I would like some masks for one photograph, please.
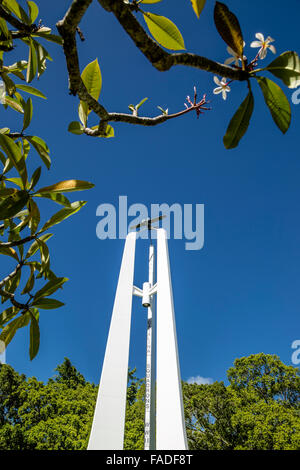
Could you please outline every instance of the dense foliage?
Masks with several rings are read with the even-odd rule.
[[[225,386],[223,382],[215,382],[209,385],[183,383],[183,393],[189,450],[300,450],[300,377],[298,369],[283,364],[277,356],[258,354],[238,359],[228,371],[229,385]],[[97,395],[97,387],[85,380],[67,358],[57,369],[57,375],[45,384],[33,377],[29,378],[19,374],[9,365],[0,365],[0,449],[16,449],[81,450],[86,449]],[[135,377],[135,370],[129,372],[124,449],[131,450],[136,449],[143,450],[144,441],[144,400],[145,386],[144,381]]]

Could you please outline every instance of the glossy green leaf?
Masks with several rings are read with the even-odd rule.
[[[15,194],[18,190],[15,188],[2,188],[4,189],[0,189],[0,199],[5,198],[10,195]]]
[[[65,305],[64,303],[55,299],[47,298],[41,298],[36,301],[33,302],[32,305],[38,308],[45,309],[55,309],[61,307]]]
[[[100,68],[97,58],[95,60],[88,64],[84,69],[81,75],[82,80],[89,94],[96,100],[99,98],[102,86],[102,77]],[[91,110],[88,107],[87,102],[80,101],[78,112],[79,113],[79,117],[83,125],[86,127],[87,121],[87,117]]]
[[[33,289],[35,281],[34,273],[35,271],[34,267],[31,264],[30,267],[30,274],[28,279],[26,283],[22,292],[20,293],[23,295],[29,292]]]
[[[163,0],[143,0],[139,3],[144,4],[153,4],[161,2]]]
[[[1,246],[0,244],[0,253],[1,255],[5,255],[9,256],[13,258],[17,261],[19,261],[19,259],[17,254],[15,250],[11,247]]]
[[[274,121],[279,128],[283,133],[286,133],[290,125],[291,121],[291,109],[290,104],[286,96],[280,87],[276,83],[269,79],[264,77],[256,77],[264,96],[265,101],[268,107]]]
[[[38,352],[40,344],[40,339],[39,318],[39,312],[35,309],[30,309],[29,314],[30,312],[30,341],[29,352],[30,360],[33,360],[36,356]]]
[[[238,19],[228,8],[225,4],[217,1],[215,6],[214,13],[214,19],[216,27],[220,35],[227,45],[231,47],[231,48],[239,57],[243,57],[243,36]]]
[[[11,38],[11,36],[8,28],[7,25],[6,21],[2,18],[0,18],[0,31],[4,37],[4,38],[9,39]]]
[[[29,227],[31,230],[31,235],[33,235],[36,233],[40,220],[40,214],[39,209],[37,205],[33,199],[30,199],[29,204],[28,202],[29,216]]]
[[[292,51],[287,51],[282,54],[278,57],[270,64],[263,70],[267,70],[275,76],[283,81],[285,85],[292,89],[297,88],[300,84],[300,60],[299,56],[296,52]]]
[[[31,98],[29,98],[26,103],[25,107],[24,108],[23,125],[22,132],[27,128],[28,128],[31,122],[33,113],[33,107]]]
[[[4,101],[6,105],[7,105],[16,111],[22,114],[24,113],[23,107],[21,105],[19,101],[15,98],[10,97],[6,95]]]
[[[31,179],[29,189],[31,190],[35,187],[39,180],[41,175],[41,167],[38,167],[34,172]]]
[[[17,308],[13,306],[5,310],[0,314],[0,328],[3,328],[4,325],[15,317],[20,310],[20,309]],[[0,354],[2,352],[4,352],[0,350]]]
[[[36,253],[39,248],[39,245],[36,239],[30,246],[26,255],[26,259],[30,258],[32,256]],[[53,235],[54,234],[48,233],[39,236],[39,240],[41,240],[45,242],[50,239]]]
[[[43,194],[36,193],[32,196],[35,197],[41,197],[45,198],[50,199],[55,202],[62,205],[66,206],[70,206],[71,204],[69,200],[61,193],[58,193],[54,192],[52,193],[41,193]]]
[[[254,107],[254,100],[253,95],[251,89],[246,98],[241,105],[231,120],[226,133],[223,140],[224,144],[227,149],[231,149],[237,147],[241,139],[247,131],[253,111]]]
[[[25,188],[27,183],[27,171],[26,167],[25,160],[18,145],[9,137],[0,133],[0,146],[4,151],[12,162],[19,173],[22,179],[23,183],[23,187]]]
[[[94,187],[94,184],[90,183],[90,182],[72,179],[73,180],[67,180],[45,187],[41,188],[36,191],[40,194],[44,193],[48,193],[59,192],[59,193],[68,192],[78,191],[90,189]]]
[[[79,122],[77,121],[73,121],[69,124],[68,129],[68,131],[74,134],[78,135],[82,135],[84,130],[84,126]],[[81,118],[83,118],[83,115],[81,115]]]
[[[30,317],[29,316],[28,312],[24,314],[11,321],[9,324],[4,327],[0,335],[0,348],[1,346],[1,340],[5,345],[6,348],[10,342],[13,338],[15,334],[18,329],[28,325]]]
[[[45,224],[40,231],[44,231],[53,226],[61,222],[81,209],[86,203],[86,201],[76,201],[72,203],[71,203],[69,207],[65,207],[52,216]]]
[[[28,195],[27,191],[21,190],[23,191],[18,191],[14,194],[11,195],[4,199],[0,199],[0,219],[2,220],[11,218],[15,216],[26,204],[29,198],[29,193]]]
[[[46,165],[47,169],[49,169],[51,165],[51,160],[49,154],[49,149],[46,143],[40,138],[36,136],[28,136],[27,138],[28,140],[36,150],[44,164]]]
[[[140,101],[140,102],[134,107],[138,110],[142,105],[143,104],[149,99],[146,97]]]
[[[179,30],[175,24],[170,20],[166,17],[147,12],[143,12],[143,16],[151,34],[158,43],[164,47],[171,50],[180,50],[185,49],[185,46],[183,38]]]
[[[37,18],[39,13],[39,9],[35,2],[31,1],[27,1],[28,9],[29,9],[29,13],[30,23],[33,24],[36,19]]]
[[[190,0],[192,4],[193,9],[197,17],[199,18],[202,11],[205,5],[206,1],[207,0]]]
[[[41,273],[43,274],[48,271],[48,270],[50,267],[50,256],[48,247],[44,241],[37,239],[37,243],[38,243],[41,256]]]
[[[35,295],[33,300],[34,302],[43,297],[47,297],[54,293],[55,292],[60,288],[61,288],[63,284],[67,281],[68,281],[68,278],[62,277],[58,278],[56,278],[47,282],[39,291],[37,291]]]
[[[45,95],[39,90],[34,87],[30,86],[31,85],[19,84],[15,84],[16,88],[31,94],[44,99],[47,99]]]
[[[30,21],[28,16],[24,10],[19,4],[16,0],[3,0],[1,4],[16,15],[18,19],[27,24],[30,24]]]
[[[58,44],[58,45],[62,45],[62,39],[60,36],[56,35],[41,31],[37,31],[39,32],[35,32],[32,36],[36,37],[40,37],[45,39],[51,42]]]
[[[38,62],[37,61],[36,51],[35,48],[32,38],[29,38],[29,49],[28,64],[27,68],[26,81],[29,83],[33,80],[36,75]]]

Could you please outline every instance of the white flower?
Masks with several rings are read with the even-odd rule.
[[[2,103],[2,105],[5,101],[6,91],[5,84],[4,82],[0,80],[0,103]]]
[[[236,66],[239,66],[239,62],[241,59],[241,58],[232,48],[228,46],[227,49],[227,51],[230,55],[230,57],[225,60],[224,64],[227,65],[228,65],[234,62]],[[245,47],[245,42],[243,42],[243,47]],[[246,56],[243,56],[244,61],[246,58]]]
[[[260,48],[259,55],[260,59],[264,59],[265,58],[267,54],[267,50],[270,49],[275,55],[276,53],[276,49],[273,45],[269,44],[275,40],[269,36],[265,39],[263,34],[261,33],[256,33],[255,37],[259,40],[257,41],[253,41],[250,46],[253,48],[257,48],[256,47]]]
[[[219,77],[214,76],[214,82],[219,86],[213,90],[213,93],[216,94],[222,93],[222,96],[225,101],[227,97],[227,93],[231,91],[230,87],[227,84],[226,78],[222,78],[221,82],[218,78]]]

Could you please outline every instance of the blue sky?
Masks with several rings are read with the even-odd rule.
[[[249,130],[236,150],[225,150],[222,139],[230,119],[246,95],[246,84],[235,82],[226,102],[213,94],[213,76],[203,71],[179,67],[162,74],[152,67],[120,28],[113,16],[103,11],[95,0],[80,26],[87,40],[79,45],[81,68],[97,57],[102,71],[103,85],[100,100],[109,111],[127,112],[129,104],[148,98],[142,109],[145,115],[157,115],[157,105],[168,108],[170,113],[180,111],[187,95],[192,95],[194,85],[211,100],[211,110],[198,118],[191,114],[152,128],[115,124],[115,139],[95,139],[67,133],[68,124],[77,118],[78,99],[68,95],[66,68],[62,51],[55,44],[47,47],[54,60],[39,83],[32,83],[47,95],[47,100],[34,99],[34,117],[29,131],[44,138],[51,149],[52,171],[43,170],[41,186],[71,178],[93,181],[95,189],[72,195],[72,200],[83,199],[89,202],[80,212],[53,229],[54,236],[49,243],[52,267],[56,274],[70,279],[61,292],[55,296],[66,303],[65,307],[52,311],[42,311],[40,319],[41,345],[39,355],[31,362],[28,355],[29,339],[28,327],[18,332],[7,350],[7,361],[19,372],[45,380],[54,374],[55,367],[67,356],[86,378],[96,384],[99,380],[123,248],[124,240],[99,240],[96,236],[96,210],[99,204],[110,203],[117,207],[120,194],[128,196],[128,205],[142,203],[149,207],[153,203],[205,204],[205,244],[201,251],[185,251],[185,240],[170,240],[169,245],[182,379],[199,376],[216,380],[226,380],[226,370],[233,365],[235,358],[261,352],[278,355],[286,364],[291,364],[292,342],[299,339],[300,281],[299,213],[300,176],[299,139],[300,107],[292,104],[292,126],[284,137],[276,127],[264,103],[260,90],[254,85],[255,109]],[[299,50],[299,1],[291,0],[286,8],[279,0],[253,1],[227,0],[227,4],[238,17],[247,43],[245,53],[251,58],[257,51],[248,47],[257,32],[273,36],[278,53],[288,50]],[[188,0],[165,0],[160,4],[149,6],[149,10],[169,17],[181,30],[187,50],[223,62],[228,57],[226,46],[216,31],[213,21],[214,0],[209,0],[199,20],[195,16]],[[143,378],[145,367],[146,313],[134,298],[130,363]],[[60,0],[53,2],[40,1],[40,18],[55,31],[55,24],[64,14],[71,1]],[[135,283],[140,286],[145,279],[146,243],[141,241],[137,247]],[[16,113],[1,109],[1,120],[15,130],[19,130]],[[10,272],[12,265],[1,260],[1,277]],[[46,214],[54,213],[60,206],[45,204]],[[32,159],[34,168],[41,164],[36,155]],[[285,88],[286,95],[291,100],[293,91]],[[265,65],[274,58],[269,52]]]

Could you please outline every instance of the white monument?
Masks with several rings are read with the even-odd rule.
[[[182,395],[173,300],[166,230],[152,227],[152,223],[163,217],[157,219],[142,221],[136,228],[156,230],[157,236],[157,278],[154,284],[155,258],[155,250],[151,240],[149,250],[149,277],[141,289],[133,285],[136,237],[136,232],[131,232],[127,235],[123,255],[103,365],[93,422],[88,446],[88,450],[123,450],[128,369],[132,300],[133,294],[141,297],[143,306],[147,308],[146,392],[145,397],[145,450],[188,450],[187,444]],[[155,355],[156,357],[156,375],[155,372]],[[155,309],[155,294],[157,308]]]

